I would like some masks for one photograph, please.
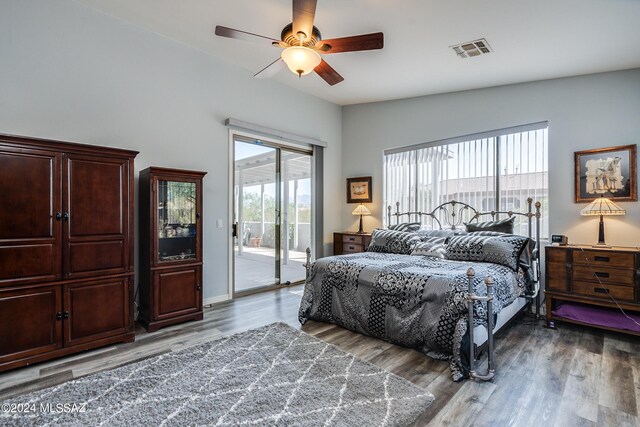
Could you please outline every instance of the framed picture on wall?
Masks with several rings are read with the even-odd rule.
[[[628,145],[575,152],[575,192],[574,203],[592,202],[595,198],[603,196],[615,201],[638,201],[636,160],[637,156],[636,145]]]
[[[372,200],[372,178],[370,175],[369,177],[365,177],[347,178],[347,203],[370,203]]]

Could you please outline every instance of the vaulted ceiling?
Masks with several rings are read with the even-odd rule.
[[[346,79],[332,88],[314,73],[300,78],[284,68],[273,79],[302,91],[341,105],[387,100],[585,74],[640,67],[640,0],[540,0],[530,1],[496,0],[482,2],[471,0],[318,0],[315,24],[326,39],[382,31],[385,37],[384,50],[326,55],[325,59]],[[213,36],[215,25],[222,25],[279,39],[281,29],[291,21],[291,0],[76,0],[131,23],[198,49],[235,65],[251,76],[280,56],[279,48]],[[495,52],[461,60],[449,46],[485,37]]]

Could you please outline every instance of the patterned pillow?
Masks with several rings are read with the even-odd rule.
[[[406,232],[411,232],[419,230],[419,229],[421,225],[419,222],[415,222],[411,223],[402,223],[390,225],[388,227],[389,230],[401,231]]]
[[[449,239],[446,245],[446,252],[445,257],[452,260],[471,261],[489,262],[503,265],[517,271],[520,256],[522,252],[528,244],[529,238],[523,236],[508,234],[496,236],[485,236],[474,234],[460,236],[455,236]]]
[[[532,253],[536,246],[536,242],[532,239],[527,239],[529,240],[528,245],[526,245],[521,254],[519,260],[520,267],[527,269],[531,269],[532,259]],[[498,232],[494,231],[478,231],[469,233],[469,235],[484,236],[502,236],[509,235],[506,233]]]
[[[487,231],[492,231],[513,234],[514,225],[515,217],[511,217],[505,219],[494,221],[474,223],[465,223],[468,232]]]
[[[442,230],[437,229],[433,230],[425,229],[421,229],[417,231],[416,230],[416,234],[422,237],[430,238],[437,237],[442,237],[446,238],[451,237],[455,235],[455,231],[451,229],[440,229]]]
[[[413,248],[416,243],[420,241],[420,237],[413,233],[391,230],[375,229],[372,234],[370,246],[369,244],[367,251],[372,252],[379,252],[399,254],[411,254]]]
[[[507,233],[496,231],[472,231],[474,232],[470,232],[466,233],[469,235],[484,236],[501,236],[507,234],[513,234],[511,233]]]
[[[443,237],[432,237],[425,241],[418,242],[411,253],[411,255],[430,256],[441,258],[445,258],[446,249],[445,246],[445,242],[447,238]]]

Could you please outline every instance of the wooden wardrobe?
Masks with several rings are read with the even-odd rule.
[[[121,341],[134,341],[134,265],[133,178],[135,151],[5,135],[0,135],[0,372],[9,369]]]

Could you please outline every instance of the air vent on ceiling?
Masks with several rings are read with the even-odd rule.
[[[486,39],[482,38],[477,40],[458,44],[450,46],[454,51],[460,58],[464,58],[473,57],[492,52],[492,50]]]

